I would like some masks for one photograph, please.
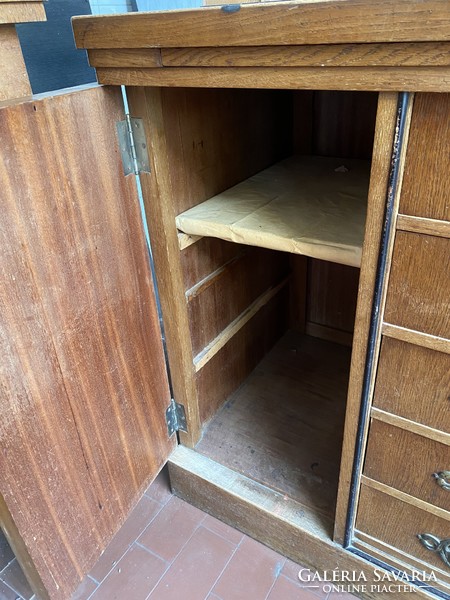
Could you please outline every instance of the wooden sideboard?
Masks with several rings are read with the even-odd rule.
[[[377,588],[379,574],[410,577],[419,598],[449,597],[450,481],[449,421],[450,365],[450,186],[450,7],[447,0],[399,1],[346,0],[285,2],[167,12],[74,18],[76,45],[86,48],[101,84],[127,86],[135,153],[131,171],[138,170],[162,314],[170,382],[156,401],[146,370],[161,367],[163,345],[152,328],[141,340],[145,302],[129,300],[114,328],[125,318],[135,339],[134,370],[126,370],[126,384],[142,393],[157,422],[157,438],[146,446],[148,461],[133,489],[135,500],[167,458],[174,493],[297,561],[319,570],[364,571],[367,587],[351,591],[366,598],[401,598],[404,592]],[[52,564],[55,589],[41,563],[36,568],[49,598],[62,598],[103,549],[112,531],[110,522],[87,560],[67,556],[64,572]],[[136,277],[150,278],[140,231],[127,225],[137,249],[130,257],[123,239],[109,250],[122,256],[131,286]],[[134,351],[108,324],[101,352]],[[98,185],[106,207],[116,188],[120,215],[124,183]],[[144,418],[135,393],[126,417],[130,430]],[[24,510],[19,500],[12,500],[13,483],[5,496],[10,523]],[[101,512],[122,521],[132,501],[128,498],[117,512],[103,502]],[[164,432],[160,404],[169,408],[168,385],[171,398],[169,416],[178,434]],[[94,428],[86,458],[94,474],[97,466]],[[107,379],[109,388],[120,400],[121,379]],[[98,226],[84,216],[83,229],[86,239]],[[55,508],[47,498],[48,509],[60,515],[62,499]],[[140,150],[147,154],[148,165],[139,165]],[[100,427],[102,453],[109,453]],[[105,223],[107,228],[117,227],[117,217]],[[69,223],[77,224],[77,214],[68,213]],[[123,178],[132,192],[132,174]],[[154,298],[149,311],[157,322]],[[133,450],[126,455],[133,472]],[[88,345],[96,336],[84,331]],[[126,399],[116,401],[119,415]],[[27,537],[18,525],[14,535]],[[80,143],[80,161],[86,160]]]

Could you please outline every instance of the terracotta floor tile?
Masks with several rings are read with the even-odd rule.
[[[89,577],[85,577],[85,578],[77,589],[72,596],[70,600],[87,600],[92,594],[96,589],[98,587],[96,583],[91,579]]]
[[[0,573],[14,558],[14,554],[11,549],[4,535],[0,529]]]
[[[16,592],[14,591],[1,581],[0,582],[0,600],[17,600],[18,596]]]
[[[318,597],[323,599],[327,597],[328,593],[323,590],[324,583],[318,582],[313,582],[301,581],[298,576],[301,569],[303,570],[302,579],[307,579],[307,575],[304,571],[311,573],[311,571],[305,567],[299,565],[288,559],[283,567],[282,574],[293,581],[300,587],[306,587],[310,585],[319,586],[309,590],[312,592]]]
[[[116,563],[123,555],[131,545],[158,513],[162,508],[161,504],[144,495],[129,517],[126,522],[113,539],[90,573],[91,577],[98,582],[102,581]]]
[[[282,574],[276,581],[272,589],[267,597],[267,600],[317,600],[317,595],[316,595],[308,590],[300,587]]]
[[[169,501],[173,494],[170,487],[169,476],[167,467],[164,467],[152,484],[148,488],[145,493],[149,497],[159,502],[164,505]]]
[[[221,537],[201,526],[195,532],[150,596],[149,600],[204,600],[208,595],[212,587],[223,570],[235,550],[235,546]]]
[[[174,496],[173,496],[160,512],[143,534],[138,538],[138,542],[167,561],[172,561],[180,551],[196,529],[203,520],[205,516],[203,512]]]
[[[1,577],[2,580],[26,600],[30,600],[33,595],[33,593],[25,577],[19,564],[15,558],[2,572]]]
[[[94,593],[91,600],[145,600],[161,577],[167,567],[167,563],[162,560],[141,547],[134,545],[126,553]]]
[[[208,514],[202,524],[205,527],[223,537],[232,543],[236,545],[240,543],[244,536],[242,533],[219,520],[209,515]]]
[[[245,537],[222,575],[212,591],[226,600],[240,600],[247,598],[254,600],[264,600],[283,566],[286,559],[280,555],[252,539]]]

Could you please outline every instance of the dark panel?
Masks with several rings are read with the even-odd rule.
[[[96,81],[95,70],[89,66],[86,52],[75,48],[71,23],[71,16],[91,14],[89,0],[46,0],[45,5],[47,17],[47,22],[22,24],[16,25],[33,93],[40,93],[90,83]]]

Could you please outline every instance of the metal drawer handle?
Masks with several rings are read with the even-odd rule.
[[[423,534],[418,534],[417,536],[420,541],[425,548],[438,554],[446,565],[450,567],[450,538],[442,540],[431,534],[425,533]]]
[[[442,488],[445,490],[450,490],[450,471],[441,471],[433,473],[433,477],[436,479],[436,483]]]

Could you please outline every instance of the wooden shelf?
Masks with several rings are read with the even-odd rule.
[[[370,167],[369,161],[305,156],[294,156],[284,160],[177,216],[176,225],[180,231],[191,235],[215,237],[238,243],[279,250],[352,266],[360,266],[366,212]]]

